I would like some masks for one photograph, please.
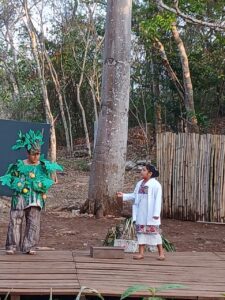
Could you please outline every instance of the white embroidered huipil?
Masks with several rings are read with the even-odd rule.
[[[136,224],[138,243],[140,244],[155,245],[162,244],[161,236],[159,233],[159,225],[161,224],[160,215],[161,211],[162,195],[162,190],[161,185],[154,177],[146,182],[142,180],[138,182],[133,193],[123,194],[123,201],[133,200],[132,215],[133,220]],[[152,217],[159,217],[157,220]],[[147,232],[145,231],[147,227]]]

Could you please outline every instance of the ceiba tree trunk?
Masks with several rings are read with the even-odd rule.
[[[99,116],[98,127],[94,157],[91,169],[88,198],[89,209],[98,217],[108,214],[120,214],[121,210],[121,206],[117,203],[115,194],[122,189],[124,179],[127,145],[128,121],[130,77],[130,63],[131,41],[131,16],[132,0],[108,0],[107,5],[106,31],[104,49],[102,84],[101,98],[102,98],[100,115]]]

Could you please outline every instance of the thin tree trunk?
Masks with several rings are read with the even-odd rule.
[[[172,31],[174,39],[177,45],[180,55],[181,62],[182,66],[183,75],[184,93],[184,102],[186,110],[188,115],[187,118],[191,123],[191,131],[199,132],[198,124],[195,112],[194,103],[193,93],[193,89],[190,72],[189,63],[185,47],[183,42],[180,36],[175,23],[173,23],[172,27]]]
[[[98,217],[108,214],[121,214],[121,206],[115,200],[115,193],[123,188],[123,184],[125,168],[127,145],[128,121],[129,98],[130,78],[130,63],[131,41],[131,14],[132,0],[108,0],[107,5],[106,29],[104,51],[102,83],[101,111],[99,117],[97,137],[90,177],[89,185],[88,200],[89,207],[94,213]]]
[[[86,144],[87,150],[88,148],[88,154],[90,158],[92,155],[91,150],[91,146],[89,136],[88,128],[87,124],[85,111],[80,98],[80,91],[83,81],[86,63],[87,59],[87,55],[90,42],[90,27],[88,30],[86,42],[85,47],[84,55],[82,64],[81,69],[81,73],[78,85],[73,82],[74,87],[76,87],[77,95],[77,100],[79,107],[81,111],[83,124],[84,128]],[[77,60],[76,57],[75,52],[73,47],[73,54],[75,61]]]
[[[44,53],[48,64],[52,79],[54,83],[56,91],[58,96],[59,102],[60,111],[62,119],[65,134],[66,140],[66,144],[67,152],[70,156],[71,154],[70,139],[69,135],[69,131],[65,114],[64,109],[64,105],[62,93],[60,83],[58,77],[58,75],[50,59],[46,50],[47,49],[44,49]]]
[[[41,63],[39,57],[39,53],[36,34],[29,12],[27,2],[27,0],[23,0],[23,6],[26,18],[26,22],[25,23],[30,39],[32,52],[36,63],[38,75],[40,82],[44,103],[44,108],[46,117],[46,121],[50,124],[50,149],[49,153],[51,161],[56,161],[56,137],[54,119],[51,111],[50,104],[48,96],[47,85],[45,79],[43,66],[41,66]]]
[[[66,99],[66,97],[64,97],[65,104],[66,110],[68,116],[69,132],[70,142],[71,156],[73,153],[74,148],[73,145],[73,139],[72,128],[72,124],[70,112]]]
[[[64,69],[62,59],[62,54],[61,57],[61,61],[60,59],[61,65],[62,76],[63,84],[63,97],[65,104],[65,106],[68,118],[69,134],[70,143],[71,155],[72,155],[74,149],[73,146],[73,142],[72,125],[71,116],[69,108],[67,103],[65,91],[66,85],[66,81]],[[63,53],[63,49],[61,47],[61,53]]]
[[[7,71],[10,80],[12,84],[13,90],[13,99],[15,102],[21,99],[20,87],[18,81],[18,72],[17,55],[14,44],[13,37],[13,32],[15,29],[14,23],[12,24],[10,24],[6,22],[5,24],[6,28],[5,40],[7,41],[8,45],[7,49],[10,45],[10,49],[8,49],[12,54],[13,59],[13,63],[12,67],[10,67],[8,66],[6,61],[3,60],[3,64],[4,64],[6,68],[6,73]]]
[[[98,54],[101,48],[104,41],[104,38],[103,37],[99,43],[96,38],[96,45],[95,50],[92,67],[92,73],[90,76],[86,75],[91,89],[92,98],[94,107],[95,120],[97,123],[98,119],[98,106],[100,105],[99,86],[98,74],[97,70],[98,58]]]
[[[92,153],[91,152],[91,146],[89,136],[87,123],[85,111],[80,99],[80,86],[78,83],[76,86],[77,96],[77,100],[79,107],[81,111],[83,124],[85,135],[85,139],[88,152],[88,156],[91,157]]]
[[[184,105],[184,89],[182,85],[177,77],[170,64],[163,45],[159,40],[155,38],[155,42],[154,45],[157,50],[158,50],[162,60],[164,67],[165,67],[170,78],[174,84],[175,86],[181,101]]]
[[[12,88],[12,95],[14,102],[18,102],[18,101],[20,98],[20,93],[18,84],[16,79],[14,75],[11,70],[7,69],[7,67],[5,63],[4,65],[6,66],[5,69],[8,79],[11,84]]]
[[[89,83],[91,90],[92,97],[94,108],[95,120],[97,123],[98,119],[98,110],[96,100],[96,96],[94,86],[93,80],[91,79],[87,80],[89,81]]]
[[[162,109],[160,103],[156,100],[155,104],[154,102],[155,118],[155,125],[156,133],[161,133],[162,131]]]
[[[151,64],[152,78],[152,92],[154,99],[155,120],[155,125],[156,133],[161,133],[162,131],[162,120],[161,109],[161,105],[159,101],[160,99],[160,91],[158,73],[156,77],[156,69],[155,63],[153,57],[153,52],[152,54]]]

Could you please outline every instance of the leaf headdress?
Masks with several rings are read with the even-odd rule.
[[[19,130],[18,138],[15,145],[12,148],[12,150],[17,150],[22,148],[26,148],[29,151],[40,151],[41,146],[44,144],[43,140],[43,136],[41,132],[39,131],[35,132],[32,130],[28,130],[30,131],[24,134],[20,131]]]

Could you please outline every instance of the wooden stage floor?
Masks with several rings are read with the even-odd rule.
[[[162,297],[184,299],[225,299],[222,295],[225,291],[225,253],[191,253],[187,252],[183,253],[178,252],[167,254],[167,260],[163,262],[156,261],[156,254],[149,254],[144,260],[138,261],[132,260],[132,255],[127,255],[125,259],[118,260],[100,259],[92,259],[87,253],[78,251],[39,251],[37,256],[20,255],[8,256],[2,251],[0,251],[0,295],[3,295],[11,289],[12,299],[19,299],[19,296],[26,295],[49,295],[52,288],[53,295],[71,295],[75,296],[78,292],[81,286],[84,286],[96,289],[105,297],[119,296],[126,288],[135,284],[145,284],[156,287],[162,284],[174,283],[185,285],[184,289],[171,290],[161,293]],[[146,294],[139,293],[138,297]]]

